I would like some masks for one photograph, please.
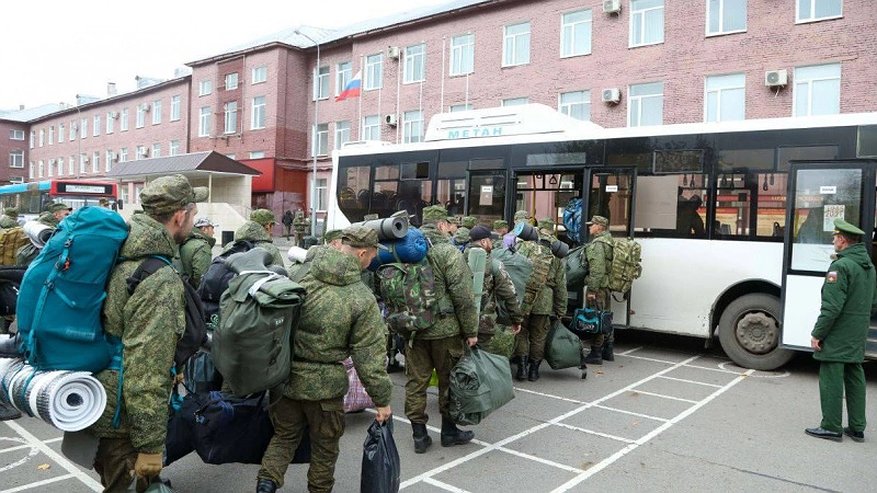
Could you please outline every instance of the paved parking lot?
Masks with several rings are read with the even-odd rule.
[[[580,380],[578,370],[543,370],[540,382],[516,382],[516,398],[476,427],[476,440],[465,446],[442,448],[439,443],[437,399],[430,398],[432,448],[424,455],[415,455],[403,409],[404,377],[393,374],[396,439],[402,461],[402,490],[413,492],[487,492],[504,491],[545,492],[614,490],[628,491],[873,491],[877,476],[874,460],[877,455],[877,367],[867,363],[869,424],[865,443],[820,441],[803,435],[803,428],[819,424],[817,366],[804,354],[781,372],[760,372],[736,368],[719,350],[704,350],[699,340],[626,331],[619,335],[616,362],[590,367],[588,380]],[[75,492],[101,490],[94,473],[71,464],[60,455],[60,433],[36,419],[0,423],[0,493],[20,491]],[[254,491],[257,465],[208,466],[193,454],[165,469],[164,474],[179,492]],[[362,445],[372,414],[349,414],[336,474],[336,492],[358,491]],[[289,469],[283,491],[306,491],[306,466],[296,464]]]

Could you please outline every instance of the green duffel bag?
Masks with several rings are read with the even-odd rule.
[[[585,279],[589,272],[589,267],[585,250],[585,244],[571,250],[563,260],[565,264],[567,288],[570,291],[577,291],[582,289],[585,284]]]
[[[475,346],[462,357],[450,372],[450,384],[449,413],[452,420],[459,425],[476,425],[491,413],[514,398],[514,393],[509,360],[505,357],[484,351]]]
[[[557,370],[576,367],[580,365],[581,350],[580,339],[573,333],[568,330],[559,320],[554,322],[546,339],[545,360],[552,369]]]

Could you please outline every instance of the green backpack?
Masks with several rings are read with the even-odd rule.
[[[615,238],[613,246],[613,257],[609,269],[609,289],[614,292],[625,293],[630,291],[633,281],[641,276],[642,271],[641,260],[641,245],[632,238]]]
[[[433,326],[438,318],[439,310],[439,305],[435,290],[435,276],[429,261],[425,258],[417,263],[390,263],[382,265],[376,272],[380,289],[380,293],[388,312],[386,322],[393,331],[402,334],[407,334],[427,329]]]

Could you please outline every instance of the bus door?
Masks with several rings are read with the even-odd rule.
[[[493,222],[504,218],[506,195],[506,180],[507,172],[503,170],[493,170],[491,171],[468,171],[466,203],[465,205],[466,215],[477,217],[479,223],[491,229],[493,228]]]
[[[874,252],[872,246],[875,227],[875,196],[877,184],[874,173],[877,162],[860,160],[843,161],[791,161],[790,166],[783,262],[782,291],[783,318],[782,325],[782,346],[791,349],[810,349],[810,335],[819,313],[821,302],[821,289],[834,252],[833,243],[834,220],[840,218],[860,227],[865,232],[864,241],[873,258]],[[877,332],[873,319],[866,353],[877,358]]]
[[[636,168],[607,168],[602,167],[587,169],[586,209],[583,210],[583,221],[588,221],[594,215],[605,216],[609,221],[609,230],[613,237],[633,237],[635,201]],[[631,314],[629,310],[631,292],[626,298],[616,294],[612,301],[613,324],[627,326],[631,324]],[[583,226],[583,237],[588,235],[587,226]]]

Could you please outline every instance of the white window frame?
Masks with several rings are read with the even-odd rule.
[[[65,141],[65,135],[66,129],[65,124],[61,123],[60,123],[58,128],[57,143],[61,143]],[[19,139],[22,140],[24,139]]]
[[[151,103],[152,121],[152,125],[156,125],[161,123],[161,119],[162,101],[160,100],[156,100]]]
[[[426,71],[426,43],[420,43],[408,46],[404,49],[403,64],[403,84],[417,83],[425,81]]]
[[[715,0],[719,2],[719,14],[718,12],[719,27],[717,31],[710,31],[711,24],[712,4],[712,0],[706,0],[706,11],[705,34],[708,37],[747,32],[748,28],[748,0]],[[743,11],[744,25],[742,29],[725,30],[725,19],[724,15],[729,1],[739,2],[742,3]]]
[[[80,122],[80,126],[79,135],[80,139],[84,139],[88,137],[88,127],[89,123],[87,118],[82,118]]]
[[[665,9],[664,0],[661,1],[661,6],[657,7],[651,7],[635,9],[634,3],[640,1],[647,1],[645,0],[631,0],[631,9],[629,25],[629,48],[639,47],[660,44],[664,43],[666,27],[665,18]],[[659,40],[651,41],[644,41],[646,25],[645,19],[648,12],[651,12],[661,10],[661,34]],[[637,17],[641,17],[641,31],[639,34],[643,37],[643,42],[636,43],[634,35],[634,22]]]
[[[403,112],[403,124],[402,143],[418,143],[423,141],[424,134],[423,123],[423,113],[421,109]]]
[[[170,103],[170,114],[169,121],[177,121],[181,119],[181,95],[175,95],[171,96]]]
[[[335,125],[334,145],[334,149],[340,149],[344,143],[351,141],[351,121],[338,121]]]
[[[53,159],[49,159],[47,169],[46,168],[47,177],[53,177],[54,175],[55,160]]]
[[[532,48],[531,43],[531,38],[532,28],[529,21],[526,21],[503,26],[503,40],[502,67],[510,67],[529,64],[530,62]],[[518,51],[517,42],[519,37],[526,37],[526,57],[520,57]],[[516,28],[521,26],[526,26],[526,31],[510,33],[511,29]]]
[[[238,106],[237,101],[229,101],[223,104],[224,122],[224,128],[223,133],[227,135],[237,133],[237,126]]]
[[[70,156],[68,159],[68,175],[72,177],[75,173],[75,160],[76,162],[75,156]]]
[[[9,167],[11,168],[24,169],[24,150],[14,150],[9,152]]]
[[[637,127],[646,125],[642,125],[643,107],[643,100],[650,98],[661,98],[661,117],[659,125],[663,125],[664,81],[656,81],[654,82],[642,83],[629,85],[627,89],[628,93],[627,127],[631,127],[631,116],[634,111],[634,107],[636,107],[637,113]],[[632,89],[641,86],[652,85],[655,84],[661,84],[661,90],[660,94],[632,95]]]
[[[506,107],[522,105],[529,104],[529,97],[516,97],[514,98],[506,98],[501,100],[501,106]]]
[[[837,80],[838,84],[837,102],[838,112],[828,114],[840,114],[840,99],[842,87],[842,67],[840,63],[828,63],[795,67],[793,78],[793,93],[792,116],[797,117],[813,115],[813,102],[814,98],[813,89],[813,83]],[[828,67],[837,67],[837,75],[829,77],[804,77],[799,71],[810,69],[825,68]],[[797,113],[798,102],[800,95],[800,91],[799,87],[803,85],[807,85],[807,113],[803,115]]]
[[[741,72],[740,73],[722,74],[711,75],[704,78],[704,122],[739,121],[739,120],[722,119],[722,94],[726,91],[733,91],[742,90],[743,120],[745,120],[746,109],[745,78],[745,73]],[[721,77],[728,80],[732,77],[737,78],[742,78],[742,83],[731,84],[727,82],[719,87],[712,89],[709,88],[711,78],[716,79]],[[717,101],[716,108],[717,112],[715,120],[709,120],[709,95],[714,92]],[[716,84],[721,84],[717,80]]]
[[[39,159],[38,164],[38,178],[43,178],[44,176],[44,161]]]
[[[120,113],[120,131],[127,131],[129,127],[129,109],[124,107]]]
[[[162,157],[161,156],[161,144],[159,143],[153,143],[151,147],[150,154],[150,158]]]
[[[135,124],[135,128],[143,128],[145,125],[145,106],[142,104],[138,104],[136,108]]]
[[[212,94],[212,80],[207,79],[199,81],[199,97],[208,95]]]
[[[54,145],[55,129],[54,125],[49,127],[48,138],[48,145]]]
[[[361,140],[365,141],[368,140],[374,140],[378,141],[381,140],[381,120],[380,115],[368,115],[362,118],[361,136]],[[378,138],[373,138],[375,133]]]
[[[20,129],[10,129],[10,140],[24,141],[25,139],[25,134],[24,130]]]
[[[368,55],[366,58],[366,65],[364,85],[364,90],[377,90],[382,88],[384,53],[378,53],[376,54]]]
[[[320,124],[314,124],[312,127],[312,141],[311,156],[317,155],[318,156],[324,156],[328,155],[328,123],[324,123]]]
[[[86,166],[88,159],[86,154],[84,153],[80,153],[79,158],[79,170],[80,174],[84,174],[88,172]]]
[[[313,100],[325,100],[329,98],[330,89],[329,85],[330,67],[327,65],[315,69],[313,73],[314,77],[313,96]]]
[[[102,119],[100,115],[94,115],[92,125],[92,135],[95,136],[99,136],[101,131],[100,124]]]
[[[469,111],[475,108],[473,106],[471,103],[460,103],[458,104],[450,105],[448,112],[451,113],[465,111]]]
[[[326,212],[328,200],[328,178],[317,178],[314,188],[316,194],[314,204],[317,212]]]
[[[233,90],[237,89],[239,85],[239,76],[237,72],[233,72],[225,75],[224,79],[225,81],[225,91]]]
[[[30,150],[35,148],[36,136],[36,131],[31,129],[30,133],[29,146]]]
[[[199,116],[198,137],[209,137],[211,130],[211,124],[212,108],[209,106],[204,106],[199,109]]]
[[[475,34],[471,33],[466,33],[451,38],[449,49],[450,49],[449,64],[449,76],[457,76],[468,75],[474,73],[475,39]]]
[[[265,151],[250,151],[248,154],[248,159],[262,159],[266,157],[266,155]]]
[[[100,172],[100,154],[102,154],[98,151],[94,151],[92,157],[92,173],[96,174]]]
[[[836,15],[821,17],[815,17],[817,3],[821,1],[827,1],[825,0],[802,0],[805,1],[809,1],[809,9],[813,16],[805,18],[801,18],[800,4],[801,0],[795,0],[796,16],[795,24],[800,24],[842,18],[843,16],[843,0],[840,0],[840,13]]]
[[[567,12],[561,15],[561,19],[560,58],[566,58],[588,55],[592,53],[593,21],[592,9],[581,9],[575,11]],[[580,39],[576,34],[578,27],[585,27],[587,30],[587,47],[581,51],[576,51],[576,42]],[[574,21],[567,21],[568,16],[587,13],[587,19]],[[565,52],[567,45],[571,48],[569,52]],[[567,42],[567,36],[571,36],[571,41]]]
[[[137,145],[135,151],[135,160],[140,160],[146,158],[148,158],[148,148],[144,145]]]
[[[115,156],[114,155],[113,151],[109,149],[107,149],[105,153],[105,172],[108,172],[107,173],[111,171],[112,163]]]
[[[267,73],[268,67],[264,65],[258,67],[254,67],[251,72],[251,85],[267,82]]]
[[[127,162],[128,158],[128,148],[126,147],[122,147],[119,152],[118,161],[121,162]]]
[[[341,62],[336,65],[335,95],[336,97],[342,93],[350,80],[351,80],[353,75],[352,70],[352,62],[347,61],[345,62]]]
[[[175,156],[180,154],[180,150],[181,148],[180,143],[181,143],[179,139],[174,139],[176,140],[171,140],[169,143],[169,156]]]
[[[558,94],[558,111],[563,114],[581,121],[590,121],[591,111],[590,90],[582,90],[580,91],[570,91]],[[582,108],[578,111],[583,111],[586,118],[577,118],[573,115],[578,107]],[[580,100],[564,102],[564,96],[576,97],[580,97]]]
[[[251,130],[264,129],[266,126],[266,96],[257,96],[252,98],[251,123]]]
[[[34,172],[35,170],[34,162],[30,160],[29,165],[29,174],[28,172],[29,179],[31,179],[35,178]]]
[[[105,129],[105,134],[110,134],[114,133],[114,117],[112,116],[114,112],[110,111],[111,112],[107,112],[106,116]]]
[[[45,133],[46,135],[45,129],[40,129],[39,132],[39,136],[38,143],[39,147],[43,147],[45,143]]]

